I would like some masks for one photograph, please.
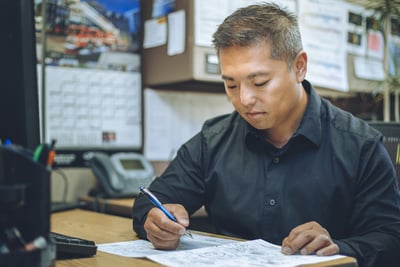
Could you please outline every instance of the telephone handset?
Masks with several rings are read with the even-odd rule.
[[[93,152],[89,160],[89,164],[100,185],[102,197],[111,197],[115,198],[122,197],[132,197],[137,196],[140,192],[140,187],[143,186],[148,187],[154,178],[154,171],[150,163],[145,159],[143,155],[136,153],[117,153],[110,155],[99,152]]]

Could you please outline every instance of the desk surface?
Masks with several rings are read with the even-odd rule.
[[[85,203],[88,209],[104,213],[112,214],[130,218],[132,217],[132,209],[135,198],[121,198],[113,199],[101,198],[97,198],[89,196],[84,196],[79,198],[79,201]]]
[[[135,199],[136,198],[119,198],[115,199],[97,198],[89,196],[84,196],[79,198],[80,201],[86,204],[87,208],[91,210],[97,211],[102,213],[106,213],[131,218],[132,216],[132,209]],[[207,215],[203,207],[196,212],[191,217],[203,217]]]
[[[84,210],[75,209],[68,211],[55,213],[51,215],[51,230],[59,233],[83,238],[95,241],[97,244],[133,240],[137,239],[136,235],[132,230],[132,223],[131,219]],[[56,267],[70,266],[84,266],[103,267],[116,266],[120,267],[129,266],[160,266],[159,264],[143,259],[123,257],[99,251],[95,257],[66,260],[56,260]],[[336,266],[357,267],[356,261],[352,258],[346,257],[346,258],[313,265],[306,265],[315,267]]]
[[[74,236],[95,241],[97,244],[133,240],[138,239],[132,229],[132,222],[130,219],[89,211],[76,209],[68,211],[55,213],[51,215],[51,231],[59,233]],[[94,257],[65,260],[56,260],[56,267],[69,266],[82,266],[105,267],[116,266],[120,267],[137,265],[146,267],[149,266],[161,266],[148,260],[140,259],[134,259],[115,255],[98,251]]]

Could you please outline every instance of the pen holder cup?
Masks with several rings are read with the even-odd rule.
[[[38,266],[42,267],[53,266],[55,257],[55,248],[49,238],[50,226],[50,170],[44,165],[33,160],[32,153],[20,147],[4,146],[0,145],[0,266]],[[38,248],[27,251],[25,245],[40,237],[45,239],[47,243]],[[18,233],[15,240],[11,240],[10,236],[6,234],[9,229],[15,229]]]

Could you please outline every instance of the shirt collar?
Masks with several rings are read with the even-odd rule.
[[[321,142],[322,129],[321,122],[321,100],[319,96],[315,90],[310,83],[305,79],[302,84],[306,92],[309,96],[307,106],[299,127],[295,134],[302,135],[316,145],[319,146]]]
[[[317,146],[319,146],[321,142],[321,100],[315,90],[312,86],[308,81],[304,80],[302,84],[305,90],[308,95],[308,101],[307,106],[299,127],[295,133],[294,132],[294,137],[302,136],[310,141]],[[247,126],[247,132],[246,136],[247,142],[251,141],[247,139],[265,140],[258,130],[254,128],[243,119],[241,119]]]

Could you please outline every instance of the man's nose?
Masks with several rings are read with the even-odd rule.
[[[255,99],[254,92],[249,88],[244,85],[242,85],[240,91],[240,99],[242,104],[246,106],[252,105],[255,103]]]

